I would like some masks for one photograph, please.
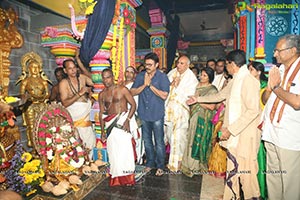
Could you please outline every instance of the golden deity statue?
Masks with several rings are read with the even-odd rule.
[[[2,88],[4,97],[8,96],[8,91],[9,81],[10,71],[9,67],[11,63],[10,62],[9,58],[10,54],[12,48],[20,48],[23,44],[23,39],[22,35],[18,32],[16,25],[17,20],[18,22],[18,17],[15,11],[11,8],[7,10],[0,8],[0,85]]]
[[[27,142],[28,147],[33,147],[32,141],[33,141],[32,137],[34,125],[36,120],[36,115],[43,110],[49,98],[49,94],[48,83],[52,84],[43,71],[42,66],[42,60],[40,56],[33,52],[24,54],[21,59],[22,70],[22,74],[16,83],[17,84],[21,82],[20,89],[21,98],[26,100],[32,103],[24,110],[22,115],[23,117],[23,125],[26,126]]]

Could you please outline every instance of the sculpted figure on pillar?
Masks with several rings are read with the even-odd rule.
[[[4,97],[8,96],[8,92],[9,78],[10,72],[9,68],[10,64],[9,56],[11,51],[11,48],[20,48],[23,44],[23,38],[21,34],[18,32],[15,22],[19,19],[15,11],[11,8],[7,10],[0,8],[0,85],[2,88]]]

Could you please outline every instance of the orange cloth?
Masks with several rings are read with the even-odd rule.
[[[92,125],[91,121],[86,121],[84,120],[88,117],[86,116],[76,121],[74,121],[74,126],[77,127],[88,127]]]

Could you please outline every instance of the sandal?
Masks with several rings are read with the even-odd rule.
[[[163,175],[164,173],[165,172],[161,169],[157,169],[157,172],[156,170],[155,176],[158,176],[159,177]]]
[[[153,168],[147,167],[143,170],[144,172],[144,173],[148,174],[152,169]]]

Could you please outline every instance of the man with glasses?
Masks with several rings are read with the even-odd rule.
[[[268,87],[263,95],[262,100],[267,103],[265,107],[262,126],[263,132],[262,140],[265,140],[265,145],[267,152],[267,169],[266,173],[269,199],[300,199],[300,175],[299,171],[300,165],[300,137],[299,133],[300,123],[300,71],[300,37],[297,35],[286,35],[279,39],[274,50],[274,56],[279,64],[281,63],[280,67],[274,67],[270,69],[269,76]]]
[[[144,57],[145,65],[145,71],[139,73],[136,78],[131,90],[132,95],[139,95],[138,106],[138,115],[142,122],[142,137],[144,141],[145,148],[146,154],[146,171],[149,171],[153,168],[157,168],[156,175],[161,177],[163,174],[163,170],[165,167],[165,154],[164,131],[165,99],[167,99],[169,91],[170,83],[167,75],[159,70],[159,60],[158,56],[154,53],[149,53]],[[153,144],[152,137],[154,134],[155,145]]]

